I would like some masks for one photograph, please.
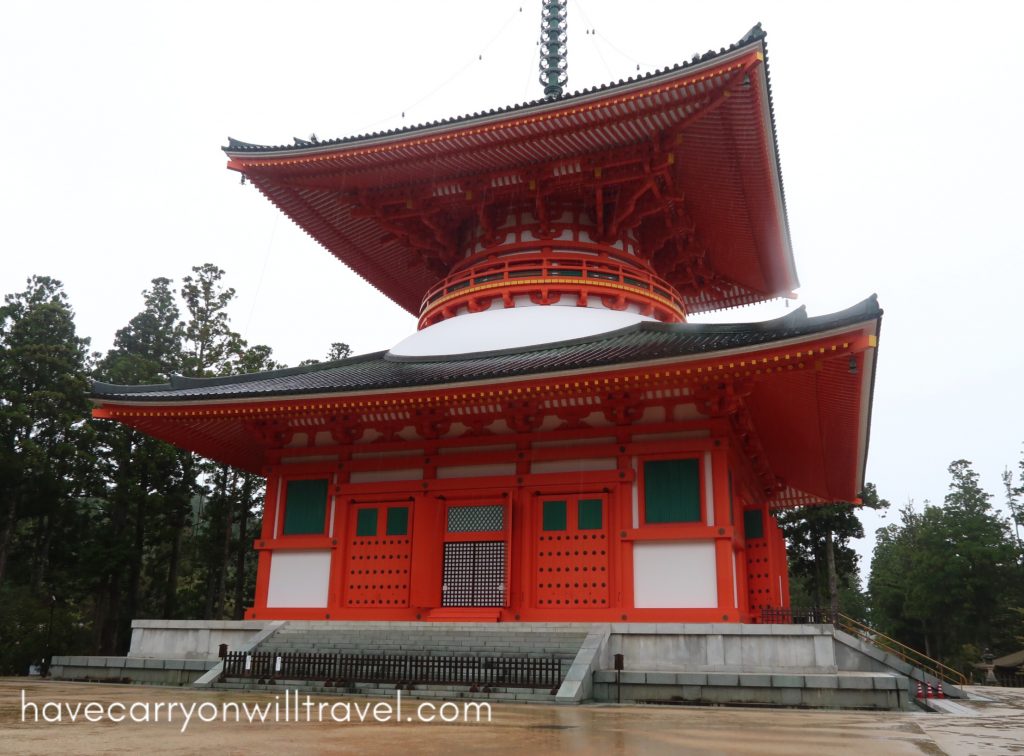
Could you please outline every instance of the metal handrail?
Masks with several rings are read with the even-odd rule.
[[[834,619],[835,626],[913,665],[936,678],[945,682],[962,686],[968,684],[966,676],[960,672],[892,638],[861,622],[841,613],[837,613]]]

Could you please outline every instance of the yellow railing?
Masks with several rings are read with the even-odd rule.
[[[968,684],[967,678],[960,672],[924,654],[881,633],[869,626],[839,612],[834,619],[836,627],[858,638],[874,645],[880,649],[897,657],[907,663],[917,667],[926,673],[942,681],[961,686]]]

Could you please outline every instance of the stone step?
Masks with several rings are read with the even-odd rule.
[[[460,656],[477,657],[512,656],[534,658],[554,658],[573,659],[578,649],[567,650],[561,649],[536,649],[521,647],[474,649],[462,647],[441,648],[437,647],[376,647],[310,646],[303,644],[285,645],[271,644],[259,646],[258,652],[286,653],[325,653],[332,654],[347,653],[369,655],[377,655],[404,656],[408,655],[423,656]]]
[[[525,688],[494,688],[487,692],[479,691],[474,692],[465,686],[435,686],[420,686],[410,691],[401,690],[402,699],[424,700],[470,700],[477,701],[555,703],[555,696],[547,689]],[[348,687],[325,688],[314,683],[294,681],[290,684],[263,685],[236,681],[216,682],[212,687],[222,690],[259,691],[283,695],[286,689],[291,693],[297,692],[302,695],[340,697],[358,696],[372,698],[395,699],[396,688],[363,683]]]
[[[267,641],[283,643],[303,643],[357,645],[388,645],[429,644],[493,646],[500,645],[567,647],[580,644],[586,636],[557,637],[520,635],[499,637],[461,636],[453,636],[418,634],[385,637],[375,636],[357,636],[342,634],[327,636],[315,636],[297,633],[291,634],[283,634],[277,633]]]
[[[275,653],[342,653],[451,656],[500,656],[555,657],[567,660],[573,659],[586,636],[578,630],[566,631],[504,629],[500,631],[452,630],[434,625],[424,628],[379,628],[355,627],[345,624],[334,627],[294,625],[290,622],[261,644],[257,650]]]

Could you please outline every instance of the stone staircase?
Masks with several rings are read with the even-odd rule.
[[[585,624],[551,623],[482,624],[478,623],[366,622],[290,621],[256,647],[257,651],[326,653],[403,654],[479,656],[555,656],[572,661],[590,627]]]
[[[368,656],[396,656],[538,658],[561,659],[563,676],[568,672],[587,635],[590,625],[567,623],[484,624],[471,622],[414,622],[408,623],[368,622],[289,621],[252,649],[253,654],[356,654]],[[227,677],[213,685],[218,688],[275,691],[289,690],[314,695],[361,695],[390,698],[395,695],[396,685],[392,683],[349,682],[341,686],[328,685],[322,680],[286,679],[282,677],[273,680]],[[403,687],[402,697],[447,700],[463,698],[513,702],[554,702],[554,689],[455,684],[414,684],[411,690]]]

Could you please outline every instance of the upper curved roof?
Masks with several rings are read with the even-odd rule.
[[[421,132],[430,129],[449,126],[491,116],[499,116],[558,103],[570,102],[596,93],[606,93],[640,82],[647,82],[665,75],[692,68],[758,41],[763,42],[767,35],[759,22],[738,41],[717,51],[710,50],[702,54],[698,53],[690,60],[638,76],[564,94],[558,97],[538,99],[480,112],[382,131],[325,140],[293,138],[293,145],[260,145],[228,137],[228,145],[221,149],[230,156],[248,153],[285,154],[300,154],[311,151],[324,151],[336,146],[364,142],[381,138]]]
[[[557,172],[562,192],[589,202],[587,184],[609,154],[640,159],[645,151],[668,158],[673,187],[684,199],[673,210],[693,221],[691,227],[672,233],[686,234],[686,259],[653,260],[656,270],[695,282],[691,291],[679,289],[690,312],[713,310],[789,295],[797,286],[779,164],[763,31],[757,25],[736,44],[651,74],[555,98],[385,132],[318,142],[298,140],[293,145],[255,145],[230,138],[226,151],[230,168],[244,173],[262,193],[333,254],[403,308],[418,315],[423,294],[441,278],[437,270],[423,263],[415,245],[390,223],[381,207],[439,208],[453,227],[473,222],[482,193],[527,193]],[[663,216],[653,216],[642,223],[665,224]]]

